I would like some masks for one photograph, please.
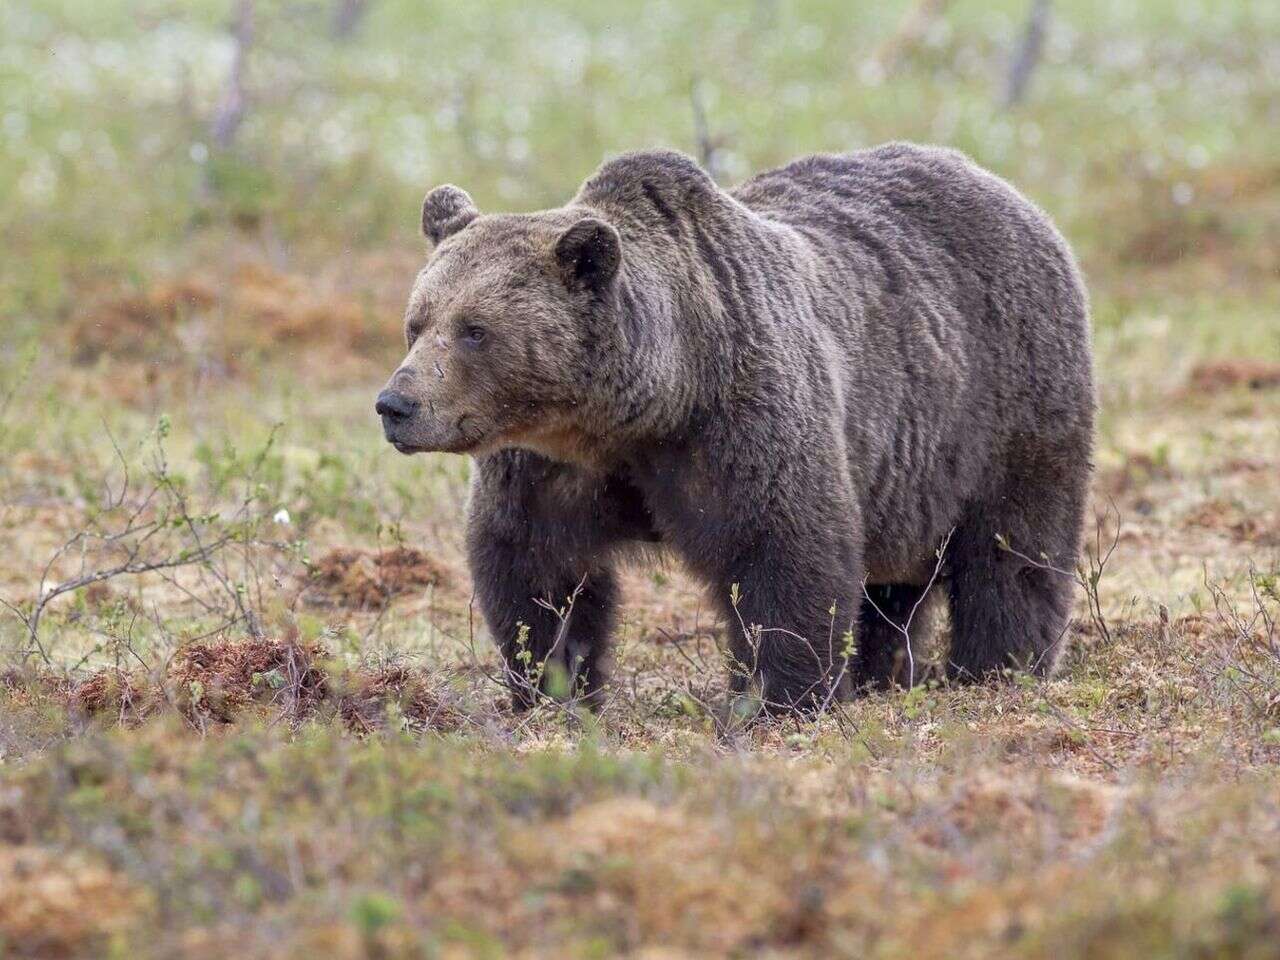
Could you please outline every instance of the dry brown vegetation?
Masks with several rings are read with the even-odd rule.
[[[439,562],[433,560],[421,551],[402,547],[376,552],[347,548],[333,549],[315,563],[310,577],[322,595],[314,599],[321,600],[326,596],[343,605],[359,609],[380,607],[394,597],[429,587],[438,587],[449,583],[449,576]]]
[[[79,717],[129,725],[140,723],[166,710],[174,711],[199,731],[206,732],[214,725],[230,724],[243,719],[246,711],[296,724],[321,714],[336,715],[352,733],[370,733],[383,727],[390,709],[415,730],[452,731],[464,723],[462,714],[422,669],[399,664],[342,668],[320,644],[265,639],[192,643],[181,648],[159,673],[111,668],[101,669],[62,689],[69,709]]]
[[[1233,389],[1263,390],[1280,388],[1280,363],[1251,359],[1228,359],[1202,362],[1194,367],[1191,373],[1189,387],[1201,393],[1210,393]]]
[[[80,956],[102,944],[113,932],[127,929],[135,920],[146,898],[122,874],[75,854],[69,858],[50,850],[32,846],[0,844],[0,943],[18,946],[15,955],[56,958]]]
[[[306,358],[317,387],[359,376],[393,361],[401,339],[399,316],[403,277],[412,273],[406,257],[390,256],[400,270],[397,284],[374,287],[390,269],[373,258],[326,271],[279,271],[242,254],[242,262],[219,273],[206,269],[176,275],[141,286],[95,282],[78,291],[65,335],[75,366],[67,373],[83,379],[96,369],[104,376],[102,385],[110,399],[139,404],[184,384],[244,377],[259,367],[265,356],[291,354]],[[358,271],[365,282],[355,288],[342,278],[349,271]]]
[[[1196,956],[1270,956],[1243,948],[1269,943],[1280,922],[1280,861],[1278,637],[1244,607],[1224,606],[1215,612],[1117,623],[1110,647],[1084,629],[1062,679],[1000,688],[933,688],[853,703],[840,724],[765,724],[715,739],[703,717],[661,713],[662,697],[617,691],[593,733],[548,709],[516,723],[483,686],[454,692],[443,724],[439,699],[416,700],[405,670],[353,671],[328,722],[315,709],[331,679],[301,685],[308,710],[251,679],[258,670],[308,669],[304,653],[271,643],[198,650],[174,675],[243,704],[237,726],[191,728],[206,709],[194,700],[173,705],[186,721],[175,727],[162,711],[134,733],[83,732],[14,779],[0,806],[7,855],[38,864],[89,825],[92,858],[58,862],[44,883],[83,895],[109,884],[112,910],[82,910],[68,927],[59,899],[23,901],[0,920],[48,939],[38,956],[160,923],[167,947],[188,956],[252,955],[418,956],[421,928],[466,954],[480,942],[531,955],[586,955],[603,947],[647,955],[904,956],[1132,956],[1136,941],[1157,955],[1190,945]],[[180,848],[198,852],[204,893],[181,894],[179,904],[214,897],[222,925],[173,917],[107,866],[129,849],[133,876],[180,877]],[[626,652],[624,669],[673,689],[693,679],[675,659],[647,647]],[[322,878],[328,889],[348,889],[355,905],[338,921],[311,912],[296,894]],[[276,943],[235,919],[247,910],[290,931]],[[385,730],[386,703],[416,723],[410,740]],[[370,756],[343,742],[342,728],[383,736]],[[434,739],[441,730],[470,730],[467,739]],[[82,700],[93,679],[70,693]]]

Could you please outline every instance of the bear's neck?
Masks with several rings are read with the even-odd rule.
[[[655,438],[681,431],[705,402],[705,379],[701,376],[696,343],[691,343],[683,322],[684,308],[677,283],[672,283],[672,275],[645,262],[644,256],[633,256],[624,268],[618,284],[614,331],[616,348],[608,354],[616,361],[609,378],[612,389],[611,427],[634,436],[644,434]]]
[[[743,264],[754,262],[767,242],[757,217],[704,176],[692,178],[682,175],[674,179],[647,179],[604,190],[588,185],[571,206],[612,223],[623,237],[623,264],[612,293],[616,300],[603,306],[604,328],[587,377],[594,386],[590,432],[617,449],[633,448],[637,441],[692,437],[705,420],[731,414],[730,403],[758,364],[748,345],[761,339],[755,328],[768,308],[757,301],[763,294]]]

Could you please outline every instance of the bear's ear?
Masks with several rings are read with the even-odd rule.
[[[622,260],[621,239],[616,229],[608,223],[593,217],[585,217],[564,231],[555,244],[555,257],[566,283],[598,289],[607,284],[617,273]]]
[[[442,241],[465,227],[479,216],[479,210],[467,192],[451,184],[435,187],[425,196],[422,209],[422,230],[424,235],[434,246]]]

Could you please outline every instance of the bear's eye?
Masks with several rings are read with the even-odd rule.
[[[471,346],[476,346],[482,343],[485,339],[487,334],[485,328],[475,325],[470,325],[463,328],[460,338],[464,344]]]
[[[421,318],[416,318],[407,324],[406,329],[406,339],[408,348],[411,349],[416,341],[421,337],[427,326],[425,319]]]

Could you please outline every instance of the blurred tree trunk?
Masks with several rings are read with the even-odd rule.
[[[227,85],[211,125],[211,137],[216,148],[224,151],[230,148],[248,109],[248,99],[245,82],[248,57],[254,36],[255,0],[238,0],[235,16],[231,27],[234,49],[232,64],[228,76]]]
[[[1033,0],[1021,38],[1012,58],[1006,80],[1002,103],[1005,108],[1010,108],[1018,104],[1024,98],[1031,78],[1041,58],[1051,10],[1051,0]]]
[[[371,6],[371,0],[335,0],[331,25],[331,35],[333,39],[341,41],[349,39],[354,35]]]

